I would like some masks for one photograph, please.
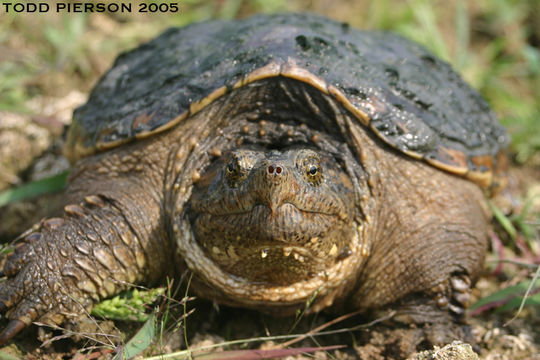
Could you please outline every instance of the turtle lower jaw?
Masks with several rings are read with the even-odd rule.
[[[192,221],[195,239],[211,260],[224,271],[232,275],[243,277],[250,281],[278,285],[287,285],[319,275],[348,254],[351,237],[351,225],[340,220],[339,216],[300,210],[293,204],[286,203],[272,210],[269,206],[260,204],[253,206],[251,211],[218,216],[206,213],[200,214]]]
[[[293,314],[297,308],[302,308],[307,300],[318,294],[311,307],[312,311],[318,311],[332,304],[334,298],[352,285],[364,258],[356,224],[349,224],[350,232],[334,239],[345,239],[346,245],[336,244],[336,248],[332,245],[329,250],[317,252],[315,245],[311,248],[286,244],[266,243],[243,247],[235,247],[224,242],[215,242],[216,247],[205,245],[195,234],[193,223],[184,218],[173,230],[177,240],[177,250],[188,268],[195,274],[192,284],[194,290],[200,297],[217,300],[221,303],[236,306],[240,305],[283,315]],[[340,246],[349,256],[341,256]]]
[[[260,244],[260,246],[252,247],[238,247],[234,248],[230,246],[226,249],[225,254],[219,254],[213,253],[209,254],[214,262],[218,266],[226,272],[234,276],[241,277],[251,282],[258,283],[264,283],[275,286],[278,285],[288,285],[311,278],[324,272],[333,262],[323,258],[319,258],[314,254],[312,250],[304,247],[281,245]]]
[[[237,278],[241,278],[251,283],[267,284],[271,286],[285,286],[308,280],[312,278],[324,276],[329,269],[342,260],[334,254],[327,251],[318,252],[312,248],[279,244],[270,244],[266,243],[255,246],[228,246],[220,249],[214,245],[211,249],[201,246],[207,257],[211,261],[225,273]],[[337,252],[335,245],[330,252]]]
[[[242,277],[249,281],[274,285],[286,285],[305,280],[321,274],[341,259],[344,252],[348,251],[351,237],[350,227],[339,221],[338,216],[315,213],[309,213],[299,210],[291,204],[285,204],[273,212],[268,206],[262,205],[254,206],[251,212],[222,216],[203,214],[198,216],[193,225],[195,239],[211,260],[224,271],[232,275]]]
[[[327,252],[318,252],[313,248],[302,246],[297,246],[278,241],[266,241],[262,242],[257,239],[244,238],[245,243],[238,242],[234,243],[218,243],[214,241],[211,245],[207,242],[199,245],[205,252],[207,257],[217,266],[225,272],[233,276],[240,277],[255,283],[264,283],[272,285],[287,285],[308,279],[323,272],[334,263],[335,259],[330,257]]]

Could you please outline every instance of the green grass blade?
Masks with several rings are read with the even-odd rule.
[[[130,359],[141,353],[143,351],[151,344],[154,338],[155,334],[156,326],[156,322],[155,315],[152,315],[146,322],[143,326],[131,340],[124,346],[121,354],[121,358],[119,354],[114,357],[114,360]]]
[[[523,298],[520,302],[519,307],[516,313],[513,318],[506,322],[504,326],[508,325],[511,322],[517,318],[523,309],[524,305],[540,305],[540,292],[537,292],[536,294],[529,296],[533,290],[534,286],[537,282],[540,277],[540,264],[536,270],[535,274],[528,287]],[[538,290],[540,289],[535,289]]]
[[[164,293],[165,289],[163,288],[154,288],[156,289],[142,290],[134,289],[127,293],[125,293],[103,301],[96,305],[92,310],[92,315],[108,319],[116,320],[145,322],[149,319],[150,315],[145,313],[148,304],[150,304],[157,300],[158,297]]]
[[[488,200],[488,205],[494,216],[511,238],[513,240],[515,240],[517,234],[517,230],[516,229],[509,218],[503,214],[503,212],[492,203]]]
[[[50,177],[25,184],[14,189],[10,189],[0,193],[0,207],[10,203],[27,199],[41,195],[51,193],[62,190],[65,186],[69,171],[65,171],[61,173]]]
[[[459,72],[463,72],[466,68],[468,64],[469,60],[469,52],[467,51],[470,45],[470,39],[469,35],[470,31],[470,26],[467,9],[467,4],[463,0],[459,0],[457,3],[456,15],[455,18],[456,38],[457,50],[455,53],[454,60],[453,64],[454,64]]]
[[[10,354],[0,351],[0,360],[20,360],[23,358],[12,354]]]
[[[481,299],[471,306],[469,310],[473,312],[477,309],[484,308],[491,308],[495,307],[499,308],[504,305],[516,299],[512,306],[505,307],[504,310],[520,307],[519,306],[522,300],[521,297],[527,292],[529,288],[533,289],[540,286],[540,281],[536,280],[534,285],[531,284],[532,280],[527,280],[519,283],[496,292],[486,297]],[[530,302],[534,304],[537,300],[536,294]]]

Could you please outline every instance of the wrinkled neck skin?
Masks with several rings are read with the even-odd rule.
[[[188,121],[197,121],[198,126],[193,129],[186,122],[186,128],[193,132],[189,141],[180,126],[168,136],[183,136],[175,142],[178,146],[169,173],[175,174],[172,178],[170,199],[172,236],[176,241],[181,267],[190,269],[195,274],[191,286],[198,295],[231,305],[250,307],[277,314],[289,314],[305,306],[306,301],[317,294],[309,311],[319,311],[352,290],[364,261],[370,250],[363,226],[366,214],[362,210],[369,207],[367,177],[356,156],[346,144],[350,143],[348,125],[338,105],[324,95],[291,80],[273,79],[270,84],[254,83],[219,100]]]

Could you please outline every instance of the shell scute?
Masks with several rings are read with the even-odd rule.
[[[473,174],[493,171],[498,162],[485,160],[494,157],[508,144],[508,137],[481,96],[464,82],[449,66],[418,45],[399,36],[382,32],[364,32],[319,16],[304,14],[258,15],[241,21],[211,21],[170,30],[146,44],[119,57],[112,68],[95,87],[87,104],[76,110],[66,146],[73,160],[99,150],[114,147],[132,139],[145,137],[174,126],[188,116],[201,110],[219,97],[253,82],[280,76],[291,78],[331,95],[358,119],[358,126],[366,126],[387,144],[410,156],[428,161],[432,165],[457,173]]]

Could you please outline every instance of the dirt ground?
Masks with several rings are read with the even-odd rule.
[[[64,90],[59,93],[47,92],[26,101],[27,108],[25,112],[5,110],[0,113],[0,191],[31,181],[42,179],[68,169],[69,165],[61,154],[62,135],[70,121],[73,108],[83,103],[92,80],[86,79],[80,82],[63,79],[61,75],[52,82],[60,84]],[[227,340],[282,334],[304,334],[338,317],[331,314],[308,315],[296,324],[294,318],[278,319],[247,310],[225,308],[197,300],[188,301],[188,310],[195,307],[195,312],[187,317],[186,328],[174,326],[174,321],[169,322],[168,329],[146,355],[167,353],[185,348],[186,340],[190,348],[219,344]],[[474,343],[472,347],[450,343],[448,348],[413,355],[413,359],[475,359],[477,355],[482,359],[540,359],[540,307],[526,306],[515,320],[505,325],[512,317],[515,311],[500,313],[485,311],[470,318]],[[91,342],[83,338],[62,338],[61,333],[40,330],[35,326],[25,331],[10,344],[0,350],[0,359],[24,358],[33,359],[79,359],[112,358],[116,349]],[[366,327],[362,329],[304,339],[293,346],[325,346],[343,344],[348,347],[328,352],[320,351],[310,355],[295,355],[289,359],[383,359],[391,357],[384,328]],[[504,264],[502,269],[496,265],[496,258],[503,253],[506,259],[524,259],[523,249],[510,247],[501,232],[500,225],[494,220],[491,252],[486,261],[485,275],[478,282],[473,294],[475,299],[479,299],[526,278],[530,271],[511,264]],[[0,208],[0,241],[8,242],[39,221],[60,211],[61,193],[55,193],[13,203]],[[540,213],[540,154],[536,154],[525,165],[512,163],[508,189],[493,201],[507,213],[519,213],[524,206],[523,199],[533,199],[530,214]],[[140,323],[103,321],[98,332],[109,333],[128,341],[140,327]],[[373,319],[355,316],[331,326],[324,330],[349,329]],[[89,65],[95,72],[102,73],[110,60],[89,59]],[[114,33],[114,21],[94,18],[93,22],[101,22],[102,32]],[[531,264],[540,260],[540,245],[536,243],[528,250]],[[268,349],[283,341],[267,340],[246,346]],[[58,340],[45,347],[40,344],[52,336],[61,336]],[[184,309],[176,309],[171,316],[181,318]],[[342,17],[341,9],[332,8],[335,17]],[[91,321],[85,331],[95,331]],[[331,6],[321,0],[319,6]],[[0,327],[7,323],[2,317]],[[21,44],[20,53],[27,51]],[[84,357],[80,349],[86,349]],[[72,330],[81,331],[82,326]],[[114,337],[115,344],[121,343]],[[539,227],[536,223],[537,236]],[[108,341],[100,337],[100,341]]]

